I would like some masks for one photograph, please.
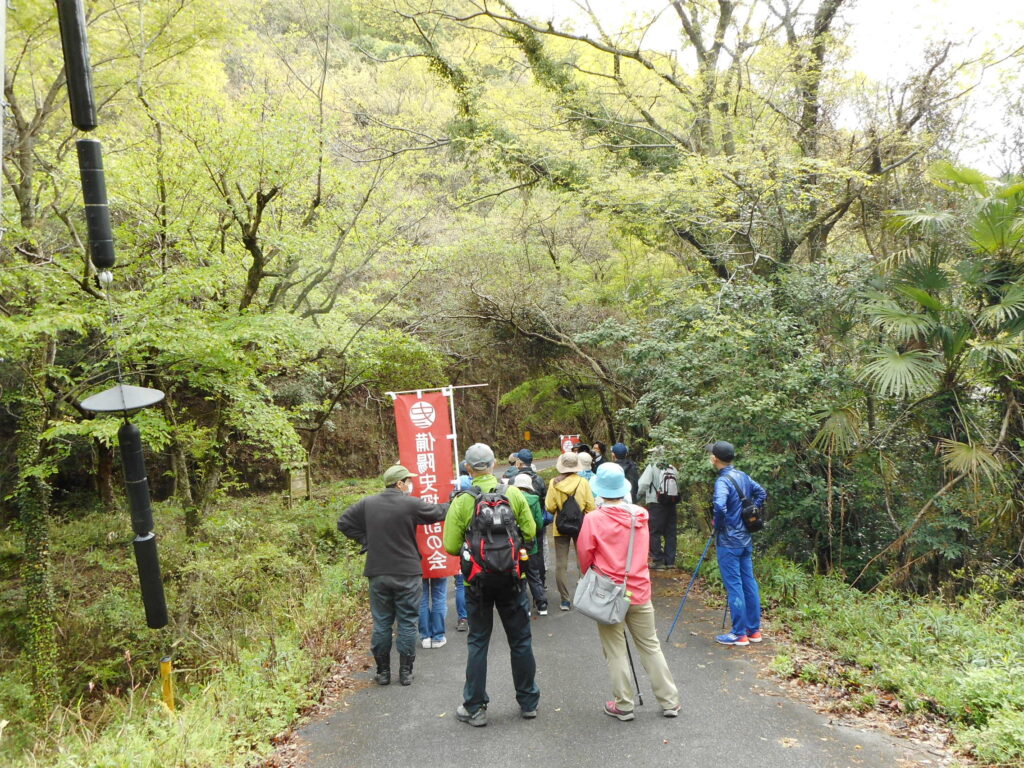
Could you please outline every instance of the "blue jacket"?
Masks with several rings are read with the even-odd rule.
[[[715,482],[713,497],[714,519],[717,547],[736,548],[752,546],[752,537],[743,524],[741,516],[742,502],[740,496],[732,482],[726,475],[731,473],[744,492],[759,508],[763,507],[767,495],[765,490],[745,473],[729,465],[720,470]]]

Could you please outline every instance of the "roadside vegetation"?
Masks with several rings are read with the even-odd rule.
[[[154,768],[158,766],[243,766],[272,748],[272,739],[287,731],[300,712],[318,700],[326,675],[363,627],[365,594],[361,557],[335,528],[339,510],[377,485],[347,482],[319,490],[316,499],[287,506],[279,495],[226,500],[207,521],[202,541],[188,545],[174,505],[160,504],[155,515],[161,521],[164,577],[172,616],[169,628],[156,633],[144,626],[134,565],[124,548],[123,517],[100,510],[54,524],[52,541],[63,644],[61,656],[63,705],[41,721],[34,716],[30,668],[10,650],[26,621],[17,580],[9,570],[15,545],[9,535],[0,540],[3,590],[0,594],[4,654],[0,662],[0,713],[5,725],[0,736],[0,765],[108,768]],[[173,656],[177,709],[171,714],[161,699],[160,680],[153,673],[161,657]]]

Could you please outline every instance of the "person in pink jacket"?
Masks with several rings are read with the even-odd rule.
[[[615,698],[605,703],[604,713],[623,721],[635,719],[632,686],[628,661],[625,630],[627,626],[638,650],[641,662],[651,681],[654,692],[665,717],[677,717],[680,710],[679,694],[657,638],[655,615],[651,599],[651,580],[647,560],[649,541],[648,512],[641,507],[622,501],[631,489],[620,464],[609,462],[600,465],[590,484],[595,497],[604,498],[603,504],[585,516],[577,543],[580,574],[593,566],[620,583],[624,577],[630,537],[631,521],[635,519],[635,527],[632,562],[627,579],[627,589],[632,593],[625,621],[615,625],[597,624]]]

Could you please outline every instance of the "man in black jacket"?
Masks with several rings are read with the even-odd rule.
[[[371,649],[377,665],[376,682],[381,685],[390,684],[390,656],[392,644],[392,627],[397,619],[397,644],[400,656],[399,680],[402,685],[411,685],[413,663],[416,651],[422,587],[421,557],[416,540],[416,525],[443,521],[447,505],[429,504],[411,496],[414,475],[401,465],[394,465],[385,471],[382,478],[385,488],[381,493],[363,498],[348,508],[338,522],[338,529],[346,536],[362,544],[367,554],[364,574],[368,579],[374,626],[371,641]]]

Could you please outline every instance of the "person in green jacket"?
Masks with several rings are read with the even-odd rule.
[[[486,689],[487,658],[494,608],[498,611],[509,645],[514,686],[522,718],[531,719],[537,716],[539,689],[535,683],[536,664],[532,649],[529,600],[521,579],[502,574],[479,574],[465,586],[469,626],[467,638],[467,659],[463,701],[456,710],[456,719],[474,726],[487,725],[486,711],[489,699]],[[472,493],[461,493],[451,502],[445,522],[443,538],[446,551],[453,555],[461,555],[467,532],[475,511],[476,503]],[[499,483],[493,473],[495,462],[494,453],[489,446],[477,442],[465,452],[465,462],[472,478],[472,484],[485,493],[494,492]],[[536,524],[528,503],[519,489],[510,486],[505,494],[527,547],[532,546],[536,533]]]
[[[524,497],[528,503],[536,525],[538,533],[532,547],[528,549],[528,559],[525,565],[526,569],[526,576],[538,615],[544,616],[548,615],[548,603],[545,589],[542,582],[542,575],[543,555],[539,543],[543,535],[543,513],[540,500],[535,491],[533,479],[530,475],[524,473],[517,476],[514,481],[514,486],[522,491]]]

